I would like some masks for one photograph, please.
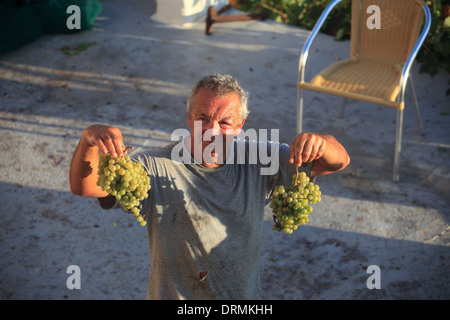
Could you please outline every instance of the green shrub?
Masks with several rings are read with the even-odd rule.
[[[438,73],[439,69],[445,70],[446,72],[450,72],[450,18],[449,14],[450,8],[449,0],[435,0],[431,1],[426,1],[431,11],[432,20],[429,33],[417,57],[417,60],[420,65],[420,73],[427,73],[433,76]]]

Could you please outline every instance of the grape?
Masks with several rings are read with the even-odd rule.
[[[147,223],[145,214],[141,214],[138,207],[140,202],[148,197],[148,192],[151,188],[150,183],[150,179],[140,163],[133,162],[129,156],[118,157],[114,158],[109,154],[101,154],[99,158],[98,175],[97,185],[110,194],[116,197],[120,204],[127,212],[132,213],[139,223],[144,227]]]
[[[299,173],[297,168],[297,173],[292,176],[292,183],[288,188],[281,185],[274,188],[270,205],[273,213],[273,219],[275,223],[272,227],[272,230],[283,231],[288,234],[292,234],[301,225],[307,224],[309,221],[309,215],[313,210],[312,204],[315,204],[321,201],[321,191],[319,186],[310,181],[310,179],[304,171]]]

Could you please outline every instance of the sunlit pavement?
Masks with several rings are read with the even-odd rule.
[[[74,35],[47,35],[16,51],[0,57],[0,197],[1,201],[0,230],[0,299],[144,299],[147,287],[148,259],[146,230],[122,211],[102,211],[95,200],[78,197],[69,192],[68,176],[71,157],[83,129],[94,123],[107,123],[123,129],[125,144],[135,146],[133,152],[169,143],[174,129],[187,127],[185,104],[191,88],[200,77],[213,72],[232,74],[250,94],[249,106],[251,113],[244,127],[258,129],[279,129],[280,142],[292,143],[295,134],[296,84],[299,52],[309,32],[270,21],[252,21],[217,24],[212,35],[204,35],[205,24],[201,22],[190,28],[181,28],[156,22],[149,18],[155,9],[154,1],[107,1],[102,3],[104,9],[92,30]],[[434,78],[418,73],[417,63],[412,70],[425,127],[425,136],[419,136],[414,111],[410,107],[407,91],[399,183],[392,183],[392,160],[395,136],[395,110],[354,101],[348,103],[343,119],[337,117],[341,98],[306,92],[305,131],[332,133],[348,150],[353,162],[344,171],[316,179],[323,192],[322,202],[315,206],[309,223],[290,236],[271,230],[272,218],[268,208],[264,228],[261,284],[265,299],[449,299],[449,228],[450,100],[445,95],[448,85],[448,75],[440,74]],[[310,54],[307,71],[309,77],[331,62],[347,57],[349,53],[349,42],[337,42],[328,35],[319,35]],[[72,265],[80,266],[82,288],[69,290],[67,268]],[[368,289],[368,268],[372,265],[379,266],[381,289]],[[86,41],[96,43],[77,55],[67,56],[60,49],[64,46],[73,46]]]

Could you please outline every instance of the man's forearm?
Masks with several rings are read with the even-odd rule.
[[[347,152],[343,146],[332,136],[327,134],[326,134],[320,136],[327,142],[327,146],[324,150],[322,157],[314,161],[314,163],[311,174],[316,176],[319,175],[324,175],[344,169],[350,162],[350,158]]]
[[[96,185],[98,177],[97,171],[99,158],[99,150],[97,146],[89,146],[82,137],[74,153],[70,169],[69,179],[71,192],[77,195],[88,197],[104,197],[109,194]]]
[[[108,193],[102,190],[97,184],[98,176],[97,171],[99,159],[99,150],[104,154],[110,153],[114,157],[123,155],[126,150],[123,145],[123,140],[122,135],[119,129],[111,126],[99,124],[94,124],[83,131],[80,141],[74,153],[71,165],[70,174],[70,188],[73,193],[81,196],[102,198],[108,196]]]

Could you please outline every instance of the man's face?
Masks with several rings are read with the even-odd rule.
[[[195,102],[188,117],[188,124],[191,129],[191,150],[195,150],[195,146],[201,145],[202,155],[208,145],[212,142],[221,142],[214,139],[222,139],[222,144],[223,148],[221,156],[226,158],[226,152],[227,146],[225,137],[229,136],[228,141],[231,142],[230,136],[238,135],[244,124],[245,119],[241,121],[240,116],[240,100],[237,94],[231,93],[221,97],[216,96],[206,88],[200,88],[195,97]],[[218,165],[205,163],[204,158],[201,163],[206,166],[214,167]],[[196,126],[198,127],[201,122],[201,133],[194,130]],[[222,161],[226,160],[223,157]],[[213,155],[213,157],[219,154]]]

